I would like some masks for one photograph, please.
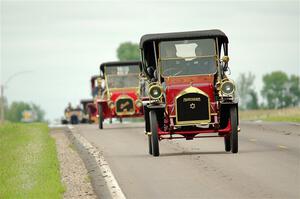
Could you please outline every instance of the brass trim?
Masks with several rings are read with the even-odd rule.
[[[148,95],[151,99],[157,100],[161,98],[163,95],[163,90],[161,85],[157,83],[153,83],[151,84],[153,85],[149,84]],[[161,93],[161,95],[159,97],[155,98],[153,98],[150,94],[150,92],[153,87],[158,87],[160,89]]]
[[[116,109],[115,110],[116,114],[120,116],[127,115],[134,115],[135,113],[135,106],[134,102],[135,102],[132,97],[131,97],[127,95],[120,95],[117,99],[116,97],[115,105]],[[118,107],[117,109],[117,104],[118,100],[119,100],[121,99],[131,99],[133,104],[133,111],[123,112],[119,112],[117,111]]]
[[[106,72],[104,74],[105,85],[106,89],[105,90],[107,93],[107,98],[109,99],[111,95],[111,91],[119,90],[123,90],[136,89],[139,96],[140,94],[140,82],[139,73],[133,73],[131,74],[136,74],[138,75],[139,83],[138,81],[138,86],[136,87],[132,87],[116,88],[109,88],[108,85],[108,80],[107,76],[109,76],[111,75],[107,75]],[[103,71],[107,71],[106,69],[107,67],[105,64],[104,68],[105,66],[105,70]],[[112,75],[115,76],[119,76],[117,75]],[[128,75],[124,75],[122,76],[126,76]],[[118,67],[117,65],[116,67]],[[138,65],[137,67],[139,67]]]
[[[145,135],[152,135],[152,132],[145,132]]]
[[[236,90],[236,86],[234,81],[228,78],[226,78],[222,80],[219,88],[220,88],[221,93],[224,95],[229,96],[227,95],[232,95]],[[233,88],[232,92],[228,93],[223,92],[222,87],[224,83],[227,83],[225,82],[229,82],[233,84]]]
[[[131,90],[137,90],[138,92],[138,87],[128,87],[124,88],[111,88],[110,91],[118,91]]]
[[[200,56],[188,57],[187,58],[207,57],[215,57],[216,67],[216,71],[214,73],[204,74],[199,74],[187,75],[169,76],[163,76],[162,72],[161,61],[164,59],[161,59],[160,54],[160,46],[161,42],[159,42],[158,47],[158,54],[157,67],[160,74],[159,75],[164,78],[175,77],[181,77],[196,76],[194,75],[201,76],[214,75],[218,73],[219,73],[218,68],[219,68],[219,64],[218,47],[218,40],[214,38],[210,38],[215,41],[214,42],[215,55]],[[198,40],[196,39],[189,39],[192,40]],[[181,58],[186,58],[184,57],[178,57]],[[176,41],[174,40],[169,40],[172,41]],[[199,40],[201,40],[200,38]],[[175,59],[177,59],[176,57]]]
[[[142,101],[138,98],[135,102],[135,105],[139,108],[141,108],[143,105]],[[140,106],[138,104],[139,102]]]
[[[217,123],[207,122],[209,123],[203,123],[191,124],[194,125],[213,125]],[[176,125],[178,124],[174,125],[174,127],[181,127],[185,125]]]
[[[176,120],[176,125],[188,125],[201,124],[205,124],[210,123],[211,119],[210,103],[210,99],[208,95],[204,92],[196,87],[190,86],[182,91],[176,96],[175,100],[175,104]],[[210,119],[206,120],[200,120],[182,121],[178,121],[177,104],[177,99],[182,96],[189,93],[196,93],[204,95],[208,98],[208,118]]]

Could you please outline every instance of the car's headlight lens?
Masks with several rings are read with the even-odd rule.
[[[160,85],[154,84],[156,85],[152,85],[149,89],[149,97],[152,99],[159,99],[162,95],[162,89]]]
[[[233,94],[233,93],[235,89],[235,84],[234,86],[233,82],[229,81],[226,81],[222,83],[221,88],[222,93],[228,95]]]

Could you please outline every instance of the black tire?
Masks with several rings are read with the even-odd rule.
[[[92,123],[91,114],[90,110],[88,108],[87,114],[88,112],[88,123],[91,124]]]
[[[110,124],[112,124],[112,118],[110,118],[109,121]]]
[[[234,153],[238,153],[238,125],[237,118],[238,120],[237,115],[237,108],[236,106],[232,106],[230,109],[230,115],[231,129],[232,129],[230,137],[231,147],[231,152]]]
[[[103,117],[102,106],[100,103],[98,106],[98,115],[99,115],[98,119],[98,123],[99,129],[103,129]]]
[[[150,124],[151,134],[152,150],[152,154],[153,156],[157,156],[161,155],[159,153],[159,147],[158,130],[158,125],[156,113],[155,111],[150,111]]]
[[[225,151],[227,152],[231,151],[231,144],[230,140],[231,142],[231,137],[227,135],[223,137],[225,138],[224,139]]]
[[[121,116],[119,119],[120,123],[124,122],[123,121],[123,118]]]
[[[152,142],[151,138],[152,140],[151,135],[147,135],[148,139],[148,145],[149,151],[148,151],[151,156],[152,154]]]

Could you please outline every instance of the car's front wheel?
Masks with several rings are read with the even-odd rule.
[[[152,154],[152,142],[151,138],[152,140],[151,135],[147,135],[148,139],[148,150],[150,151],[148,151],[151,156]]]
[[[152,155],[155,156],[159,156],[159,146],[158,129],[158,125],[156,113],[155,111],[150,111],[150,121],[151,137]]]
[[[226,135],[225,137],[224,135],[224,139],[225,151],[227,152],[231,151],[231,136]]]
[[[98,120],[98,122],[99,124],[98,123],[99,129],[103,129],[103,117],[102,106],[100,103],[98,106],[98,117],[99,115]]]
[[[237,112],[237,108],[236,106],[232,106],[230,109],[230,114],[231,130],[230,140],[231,152],[233,153],[237,153],[238,151],[238,123]]]

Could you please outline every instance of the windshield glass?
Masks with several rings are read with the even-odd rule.
[[[208,74],[212,74],[216,72],[217,68],[217,64],[215,43],[215,39],[200,39],[196,40],[191,40],[169,41],[164,41],[159,43],[159,60],[161,68],[161,72],[162,76],[182,76],[187,75]]]
[[[105,72],[107,77],[107,83],[108,88],[121,88],[138,87],[139,85],[139,66],[137,65],[134,65],[130,66],[110,66],[105,68]]]

